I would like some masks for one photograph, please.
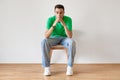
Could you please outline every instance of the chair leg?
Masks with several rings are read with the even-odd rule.
[[[66,48],[65,52],[66,50],[67,61],[68,59],[68,50]]]
[[[52,54],[52,50],[50,50],[50,59],[51,61]]]

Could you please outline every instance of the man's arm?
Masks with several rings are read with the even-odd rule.
[[[54,29],[52,26],[49,30],[46,30],[45,34],[45,38],[49,38],[50,35]]]
[[[72,31],[69,31],[66,25],[62,19],[60,21],[64,28],[66,33],[67,37],[72,38]]]
[[[49,37],[54,29],[58,21],[58,19],[56,19],[52,26],[49,30],[46,30],[45,35],[46,38],[50,38]]]

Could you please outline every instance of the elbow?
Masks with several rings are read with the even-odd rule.
[[[45,33],[45,38],[49,38],[50,37],[46,34]]]
[[[72,38],[72,32],[69,36],[69,38]]]
[[[44,36],[46,37],[44,38],[50,38],[48,37]]]
[[[71,38],[72,38],[72,36],[68,37]]]
[[[67,37],[72,38],[72,34]]]
[[[72,38],[72,36],[69,36],[69,38]]]

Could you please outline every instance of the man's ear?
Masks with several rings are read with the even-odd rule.
[[[62,12],[65,14],[65,11]]]

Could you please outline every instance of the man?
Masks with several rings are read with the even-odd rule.
[[[73,67],[74,58],[76,50],[76,47],[75,42],[72,38],[71,40],[72,36],[72,19],[69,17],[64,15],[65,12],[64,7],[63,5],[59,4],[57,4],[54,9],[55,15],[49,18],[48,19],[46,29],[47,27],[47,29],[45,33],[45,37],[46,37],[42,42],[42,64],[44,68],[44,75],[51,75],[50,68],[50,48],[55,45],[60,44],[64,46],[68,49],[68,63],[66,75],[73,75],[73,71],[72,67]]]

